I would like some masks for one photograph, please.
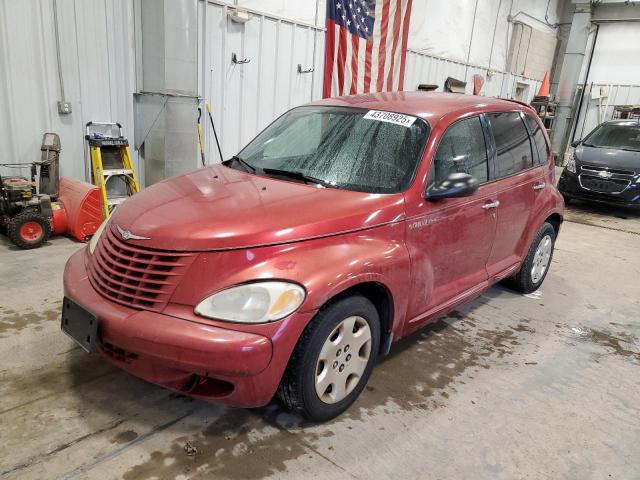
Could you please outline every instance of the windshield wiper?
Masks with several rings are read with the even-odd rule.
[[[223,162],[221,163],[225,165],[226,165],[232,161],[234,161],[242,165],[248,172],[252,172],[252,173],[256,171],[256,168],[251,165],[243,159],[237,155],[233,155],[230,159]]]
[[[295,180],[299,180],[320,185],[327,187],[333,187],[333,185],[328,182],[318,178],[310,176],[298,171],[292,171],[270,168],[264,168],[262,171],[266,174],[279,175],[290,178]]]

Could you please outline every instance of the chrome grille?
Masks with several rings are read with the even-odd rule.
[[[610,173],[614,175],[627,176],[632,176],[636,175],[634,171],[599,166],[587,165],[581,165],[581,171],[585,172],[598,174],[600,172],[605,171]]]
[[[602,193],[616,195],[622,193],[631,183],[634,177],[635,173],[632,171],[601,166],[589,165],[581,165],[580,170],[579,181],[580,185],[583,189],[598,193]]]

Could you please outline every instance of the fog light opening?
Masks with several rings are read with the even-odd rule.
[[[234,385],[232,383],[221,380],[193,374],[180,390],[191,395],[207,397],[223,397],[232,393],[234,389]]]

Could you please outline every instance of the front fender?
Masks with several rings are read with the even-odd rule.
[[[357,232],[275,246],[226,251],[201,253],[193,263],[185,277],[189,277],[188,281],[181,282],[171,299],[171,303],[193,307],[208,296],[234,285],[262,279],[278,279],[296,282],[304,286],[307,292],[307,297],[299,312],[315,312],[331,298],[349,288],[364,282],[375,282],[384,286],[392,296],[394,308],[393,336],[405,318],[410,282],[410,269],[408,252],[404,242],[404,225],[400,222]],[[270,327],[249,326],[241,325],[240,329],[263,330]]]

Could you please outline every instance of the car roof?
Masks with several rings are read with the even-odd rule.
[[[515,100],[503,99],[462,94],[434,92],[411,91],[413,92],[387,92],[328,98],[310,103],[310,105],[317,105],[340,106],[390,111],[420,117],[426,120],[437,120],[450,113],[464,113],[470,111],[479,112],[496,110],[500,111],[509,110],[533,111],[530,106]]]
[[[636,119],[622,119],[610,120],[602,123],[605,124],[609,125],[630,126],[635,126],[637,127],[640,123],[640,118]]]

